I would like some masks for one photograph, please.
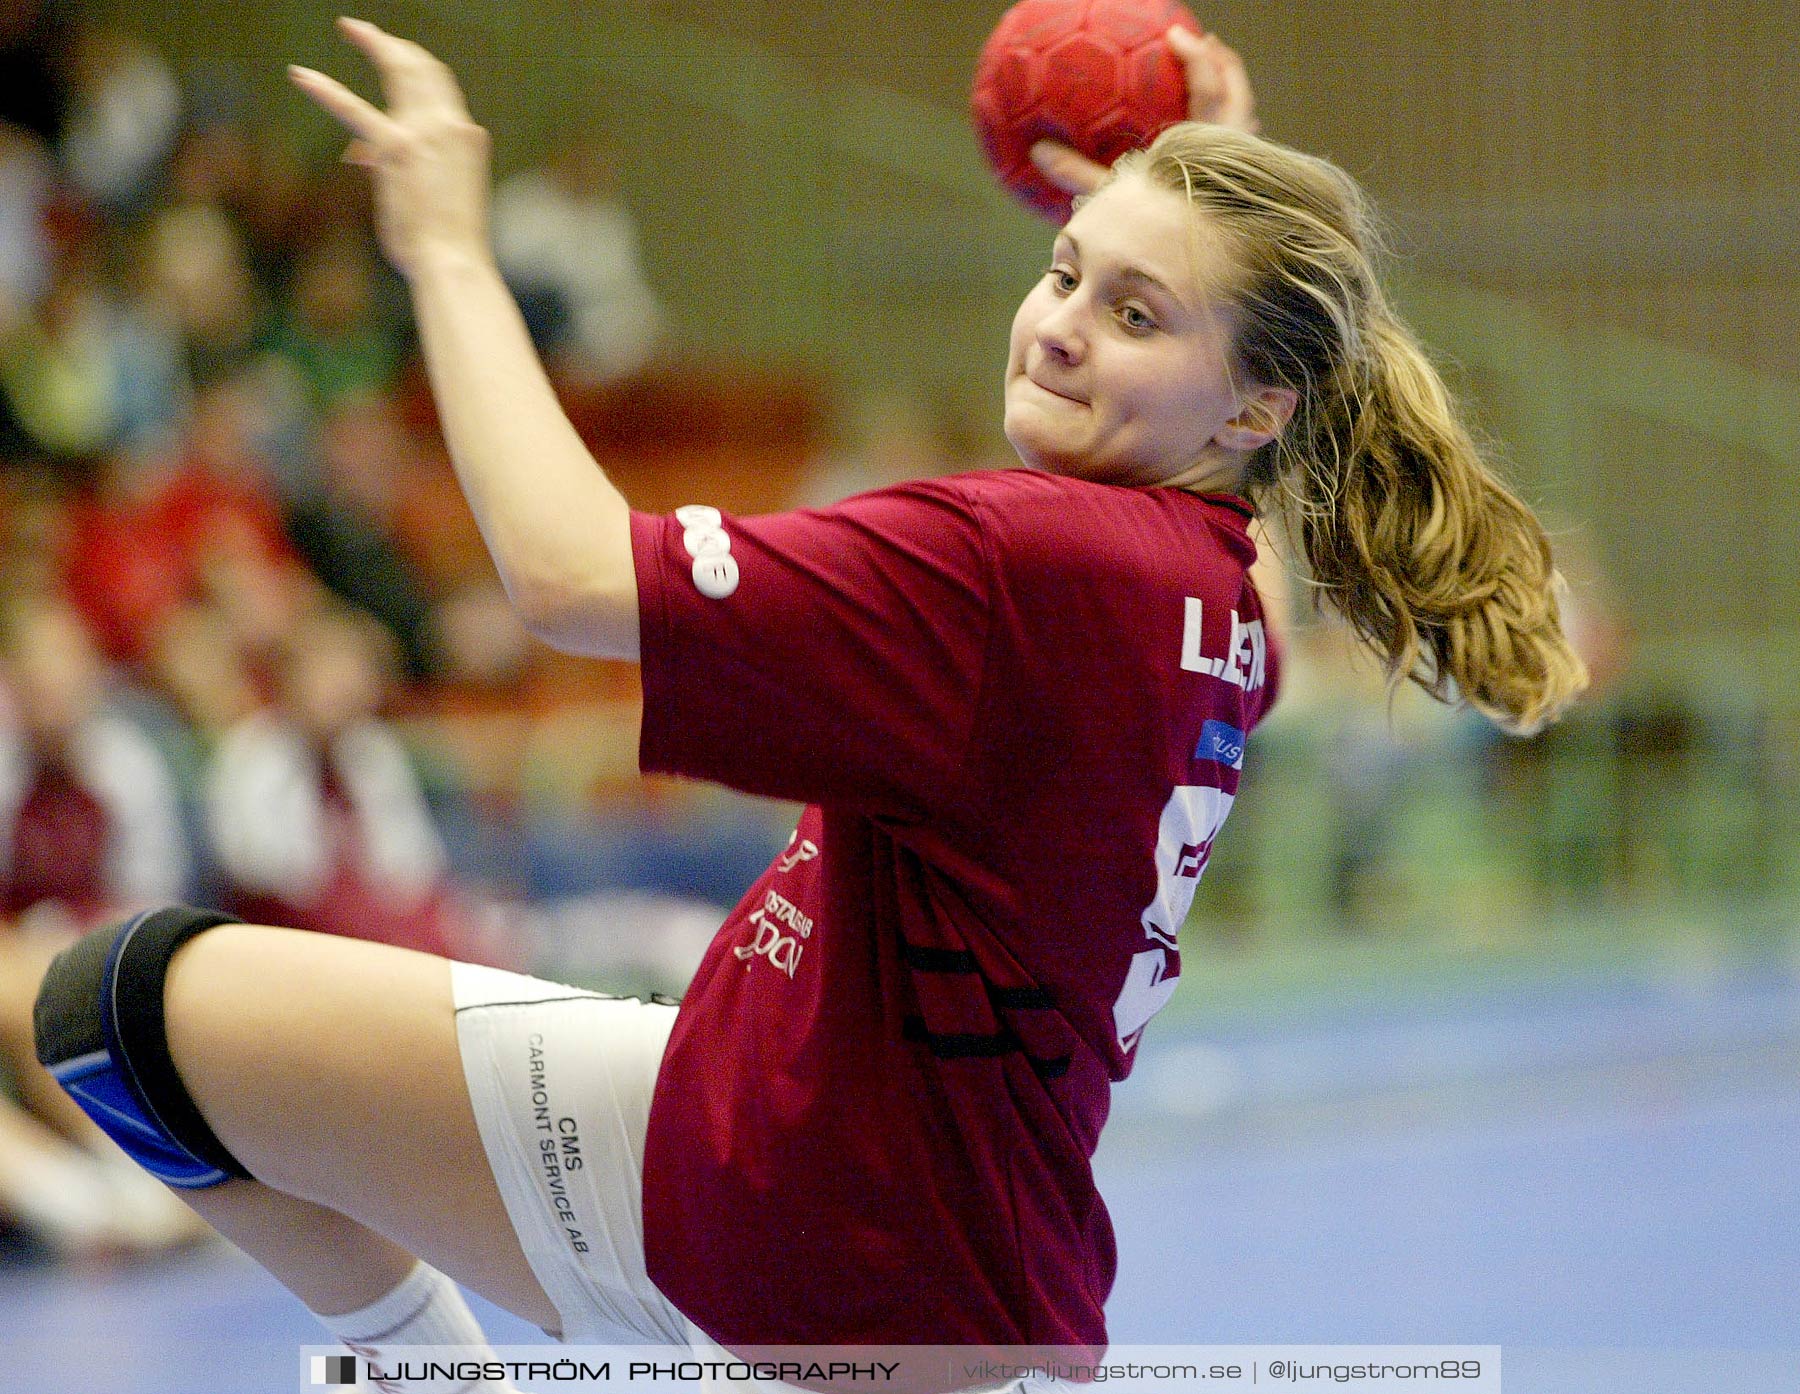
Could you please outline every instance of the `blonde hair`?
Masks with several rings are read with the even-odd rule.
[[[1363,195],[1350,177],[1331,163],[1251,135],[1212,125],[1183,122],[1114,166],[1186,197],[1225,244],[1240,277],[1228,293],[1238,316],[1234,369],[1255,385],[1293,389],[1299,404],[1278,437],[1253,455],[1244,486],[1253,501],[1276,514],[1305,561],[1318,607],[1337,613],[1378,654],[1394,683],[1409,678],[1441,701],[1466,701],[1508,731],[1528,734],[1554,719],[1587,684],[1586,669],[1561,630],[1558,601],[1559,580],[1544,527],[1486,463],[1436,370],[1389,305],[1377,278],[1378,240]]]

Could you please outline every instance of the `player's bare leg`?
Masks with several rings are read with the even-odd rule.
[[[168,1046],[181,1079],[218,1139],[259,1181],[236,1180],[184,1195],[207,1221],[256,1259],[316,1313],[357,1310],[390,1291],[418,1258],[537,1326],[554,1332],[561,1321],[524,1257],[489,1168],[464,1083],[446,961],[388,946],[271,928],[227,924],[199,935],[179,950],[170,966],[165,995]]]

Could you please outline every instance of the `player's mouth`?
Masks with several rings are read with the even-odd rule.
[[[1079,405],[1088,405],[1084,400],[1050,385],[1028,372],[1024,374],[1027,381],[1041,392],[1068,402]]]

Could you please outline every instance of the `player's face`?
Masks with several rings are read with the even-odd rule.
[[[1184,197],[1130,174],[1115,180],[1081,207],[1056,239],[1052,266],[1025,298],[1013,322],[1005,388],[1005,433],[1025,464],[1053,472],[1136,487],[1164,484],[1232,487],[1243,464],[1220,445],[1243,404],[1227,370],[1234,324],[1225,292],[1234,269],[1217,239],[1209,237]]]

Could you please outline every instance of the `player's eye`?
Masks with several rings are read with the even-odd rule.
[[[1119,318],[1127,329],[1135,333],[1149,333],[1157,328],[1157,322],[1144,308],[1135,304],[1126,304],[1119,309]]]
[[[1078,284],[1077,278],[1073,272],[1066,267],[1058,266],[1052,266],[1047,273],[1052,282],[1054,288],[1060,293],[1065,294],[1072,293]]]

